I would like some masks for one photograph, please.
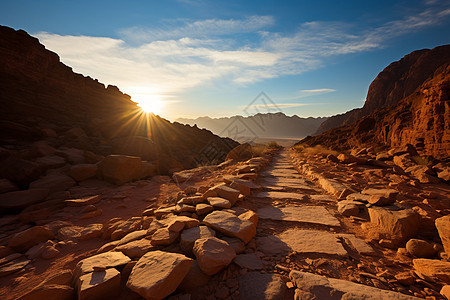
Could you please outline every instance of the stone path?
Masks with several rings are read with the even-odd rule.
[[[281,232],[277,232],[272,235],[260,236],[257,239],[259,250],[268,255],[287,254],[291,252],[304,253],[318,253],[334,255],[347,255],[347,252],[341,243],[338,235],[329,229],[341,226],[339,220],[329,211],[323,206],[307,204],[303,200],[310,197],[305,195],[305,191],[316,196],[318,189],[311,184],[308,184],[307,180],[294,169],[289,157],[288,151],[281,151],[279,155],[274,158],[270,166],[268,166],[264,172],[260,173],[260,183],[264,190],[254,196],[268,200],[272,200],[271,204],[263,207],[259,208],[257,212],[262,224],[267,220],[283,223],[288,229]],[[289,204],[284,207],[278,207],[274,206],[273,202],[286,202],[290,199],[297,200],[298,205]],[[301,228],[303,224],[316,225],[322,229]],[[320,194],[319,198],[325,198],[330,196]],[[280,189],[284,190],[288,189],[290,192],[281,192]]]

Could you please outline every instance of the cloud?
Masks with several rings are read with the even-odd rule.
[[[140,93],[132,92],[139,88],[145,87],[145,95],[153,94],[176,101],[180,99],[175,97],[191,88],[213,84],[217,79],[226,84],[245,85],[271,78],[289,75],[296,75],[322,67],[331,59],[343,55],[371,50],[384,47],[389,39],[438,24],[450,15],[450,9],[439,9],[431,7],[420,13],[385,23],[375,28],[361,30],[350,24],[339,22],[311,22],[303,23],[291,34],[263,31],[276,22],[272,16],[252,16],[241,19],[214,19],[191,21],[176,21],[177,24],[160,28],[129,28],[121,31],[121,38],[78,36],[65,36],[43,32],[35,34],[46,47],[58,53],[63,61],[76,71],[96,78],[105,83],[117,85],[125,92],[129,93],[137,102]],[[328,88],[301,90],[295,99],[335,91]],[[241,33],[252,34],[252,44],[243,44],[239,37]]]
[[[184,21],[174,22],[175,24],[164,25],[165,28],[153,28],[133,27],[124,29],[119,31],[120,38],[137,43],[141,43],[162,40],[178,39],[186,37],[195,38],[201,38],[215,36],[223,36],[235,34],[249,33],[257,31],[274,24],[274,18],[271,16],[251,16],[240,20],[234,19],[213,19],[201,20],[190,22]]]

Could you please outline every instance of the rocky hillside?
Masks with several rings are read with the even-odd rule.
[[[444,159],[450,157],[450,108],[449,104],[450,84],[450,63],[436,70],[434,74],[417,89],[407,97],[403,99],[393,107],[383,109],[365,117],[353,124],[330,130],[318,136],[305,138],[300,144],[315,145],[325,145],[335,149],[342,149],[360,148],[370,146],[377,146],[400,147],[410,144],[414,145],[422,155],[432,155],[436,158]]]
[[[415,51],[407,55],[400,60],[392,63],[381,72],[370,85],[365,103],[363,107],[359,109],[355,109],[345,113],[331,117],[321,124],[316,134],[322,133],[330,129],[350,124],[364,117],[373,113],[379,109],[392,106],[396,104],[402,99],[410,95],[442,66],[446,64],[450,63],[450,45],[443,45],[430,50],[426,49]]]
[[[328,118],[302,118],[295,115],[293,116],[287,116],[280,112],[278,113],[274,113],[258,114],[246,117],[238,116],[219,118],[202,117],[195,119],[187,119],[181,118],[176,121],[185,124],[196,125],[200,128],[205,128],[221,136],[233,138],[232,133],[226,129],[232,124],[237,124],[244,129],[247,129],[244,134],[253,135],[252,138],[255,136],[259,138],[302,138],[312,134],[318,129],[319,125]]]
[[[230,149],[238,145],[234,141],[217,137],[209,131],[179,124],[173,124],[158,116],[144,114],[128,95],[121,93],[117,87],[103,84],[89,77],[74,73],[71,68],[61,63],[57,54],[47,50],[40,42],[23,31],[0,26],[0,55],[2,59],[0,65],[0,116],[1,176],[8,178],[8,170],[17,170],[19,165],[25,160],[27,164],[34,164],[43,153],[36,150],[35,143],[45,140],[45,144],[57,150],[56,155],[65,159],[61,149],[77,149],[85,159],[78,162],[96,163],[103,156],[111,154],[122,154],[138,156],[155,164],[162,174],[174,169],[179,169],[196,166],[200,162],[205,164],[205,158],[201,156],[212,147],[216,154],[210,159],[223,160]]]

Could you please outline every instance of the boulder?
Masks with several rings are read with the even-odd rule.
[[[39,167],[43,172],[50,169],[54,169],[62,167],[66,164],[66,162],[64,158],[59,156],[53,155],[51,156],[46,156],[40,157],[36,159],[36,163],[40,166]]]
[[[102,160],[99,164],[99,169],[101,174],[104,179],[115,184],[120,185],[130,181],[138,179],[141,174],[141,158],[132,156],[118,155],[109,155]]]
[[[450,285],[450,262],[443,261],[439,260],[421,258],[419,259],[413,259],[413,265],[415,270],[422,274],[433,278],[437,278],[446,283]]]
[[[232,205],[231,202],[225,199],[218,197],[208,197],[207,200],[210,205],[215,208],[231,208]]]
[[[32,182],[38,179],[41,175],[41,171],[37,163],[22,159],[13,159],[15,158],[3,160],[0,164],[0,178],[4,178],[8,179],[12,182],[18,184],[19,186],[26,187]]]
[[[230,201],[231,205],[233,206],[239,198],[240,192],[237,190],[222,184],[220,184],[211,188],[210,190],[214,192],[220,197]]]
[[[349,200],[344,200],[339,202],[338,201],[338,206],[337,208],[339,213],[340,213],[344,216],[358,216],[360,212],[360,208],[365,205],[360,202]]]
[[[256,228],[257,224],[258,226],[258,217],[257,213],[251,210],[248,210],[248,211],[238,214],[238,218],[242,220],[246,220],[252,222]]]
[[[256,233],[256,226],[251,222],[247,220],[242,220],[233,214],[227,212],[221,211],[214,211],[206,216],[203,221],[203,223],[212,228],[228,236],[232,237],[236,237],[240,239],[245,243],[247,243],[253,238]]]
[[[200,216],[206,214],[208,214],[214,210],[213,206],[204,203],[200,203],[196,205],[196,214]]]
[[[125,244],[120,245],[115,248],[115,251],[120,251],[126,255],[131,258],[139,258],[141,257],[148,252],[155,249],[155,246],[152,245],[150,240],[145,238],[142,239],[136,240],[135,240]]]
[[[215,237],[215,231],[212,229],[206,226],[197,226],[199,227],[194,227],[189,229],[185,229],[181,234],[180,239],[180,246],[181,248],[186,254],[191,255],[193,254],[192,249],[196,240],[203,238],[211,237]]]
[[[73,165],[70,169],[69,175],[75,180],[78,181],[82,181],[96,176],[98,170],[98,166],[95,164],[79,164],[77,165]]]
[[[448,254],[450,254],[450,215],[448,215],[443,217],[435,219],[435,224],[437,229],[444,248],[444,251]]]
[[[440,294],[444,296],[445,297],[447,298],[445,299],[450,299],[450,285],[444,285],[440,291]]]
[[[93,272],[95,267],[108,269],[109,268],[114,268],[122,266],[126,264],[132,260],[129,257],[120,252],[106,252],[104,253],[98,254],[79,261],[74,270],[74,279],[78,279],[82,275]]]
[[[118,246],[129,243],[130,242],[144,238],[147,234],[147,230],[136,230],[138,231],[133,231],[129,233],[125,236],[118,242]]]
[[[83,300],[112,299],[117,297],[121,292],[121,273],[114,268],[110,268],[103,271],[95,271],[81,276],[78,280],[78,290],[77,292],[79,300]]]
[[[151,251],[140,258],[133,269],[126,284],[128,288],[137,293],[145,299],[161,299],[166,297],[175,291],[189,271],[194,261],[181,254],[158,251]]]
[[[168,228],[160,228],[152,235],[151,240],[151,244],[155,246],[166,246],[171,244],[178,238],[179,234],[179,232],[170,231]]]
[[[47,228],[42,226],[35,226],[23,231],[18,233],[13,236],[9,241],[8,246],[14,249],[19,252],[23,253],[35,245],[55,238],[53,232]]]
[[[214,237],[209,237],[207,238],[202,238],[195,241],[193,249],[193,252],[197,259],[200,268],[205,274],[209,275],[213,275],[217,273],[224,268],[230,264],[236,256],[236,254],[234,250],[229,244],[224,241]]]
[[[47,197],[49,193],[49,189],[44,189],[38,188],[40,189],[31,189],[22,191],[18,191],[10,192],[4,194],[0,194],[0,211],[15,211],[23,209],[28,207],[32,205],[43,201]]]
[[[203,286],[207,284],[209,281],[211,277],[202,272],[196,260],[194,262],[190,268],[188,273],[183,280],[178,288],[184,291],[190,291]]]
[[[406,244],[406,248],[407,250],[410,254],[420,258],[428,258],[433,257],[436,253],[436,251],[433,246],[429,243],[423,240],[417,239],[410,239]]]
[[[233,262],[242,268],[245,268],[251,270],[259,270],[263,269],[263,267],[262,260],[254,253],[249,253],[245,254],[241,254],[236,256]]]
[[[50,193],[58,192],[60,191],[64,191],[77,184],[71,177],[63,174],[53,173],[55,174],[50,174],[43,177],[35,181],[30,184],[30,189],[48,189]]]
[[[360,158],[352,155],[341,153],[343,154],[339,154],[337,158],[341,163],[348,164],[353,163],[360,164],[364,164],[368,161],[365,159]]]
[[[88,225],[81,230],[79,238],[81,240],[86,240],[96,238],[101,236],[102,234],[103,225],[101,224],[91,224],[89,225]]]
[[[382,234],[386,235],[393,240],[405,241],[414,236],[418,232],[420,217],[417,213],[410,209],[400,209],[393,207],[374,207],[376,206],[368,208],[371,223],[376,225]]]
[[[381,289],[345,280],[337,279],[299,271],[291,271],[289,275],[290,279],[298,289],[297,293],[309,296],[307,297],[298,299],[384,299],[407,300],[417,300],[418,298],[411,296],[391,291]]]

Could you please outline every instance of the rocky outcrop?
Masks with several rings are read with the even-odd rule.
[[[432,49],[426,49],[415,51],[407,55],[400,60],[392,63],[381,72],[370,85],[365,103],[363,107],[359,109],[355,109],[340,115],[332,116],[321,124],[316,134],[320,134],[326,131],[343,125],[347,125],[375,112],[376,110],[392,106],[398,103],[400,100],[413,94],[417,88],[431,76],[442,66],[450,62],[450,44]]]
[[[447,158],[450,154],[450,111],[449,100],[450,88],[450,65],[443,65],[410,95],[391,107],[379,110],[365,117],[351,125],[341,127],[330,130],[318,136],[306,138],[298,143],[309,146],[324,145],[336,150],[345,150],[353,148],[376,147],[385,147],[398,148],[405,147],[409,144],[416,146],[420,155],[432,155],[436,158]],[[422,179],[427,180],[425,174]]]

